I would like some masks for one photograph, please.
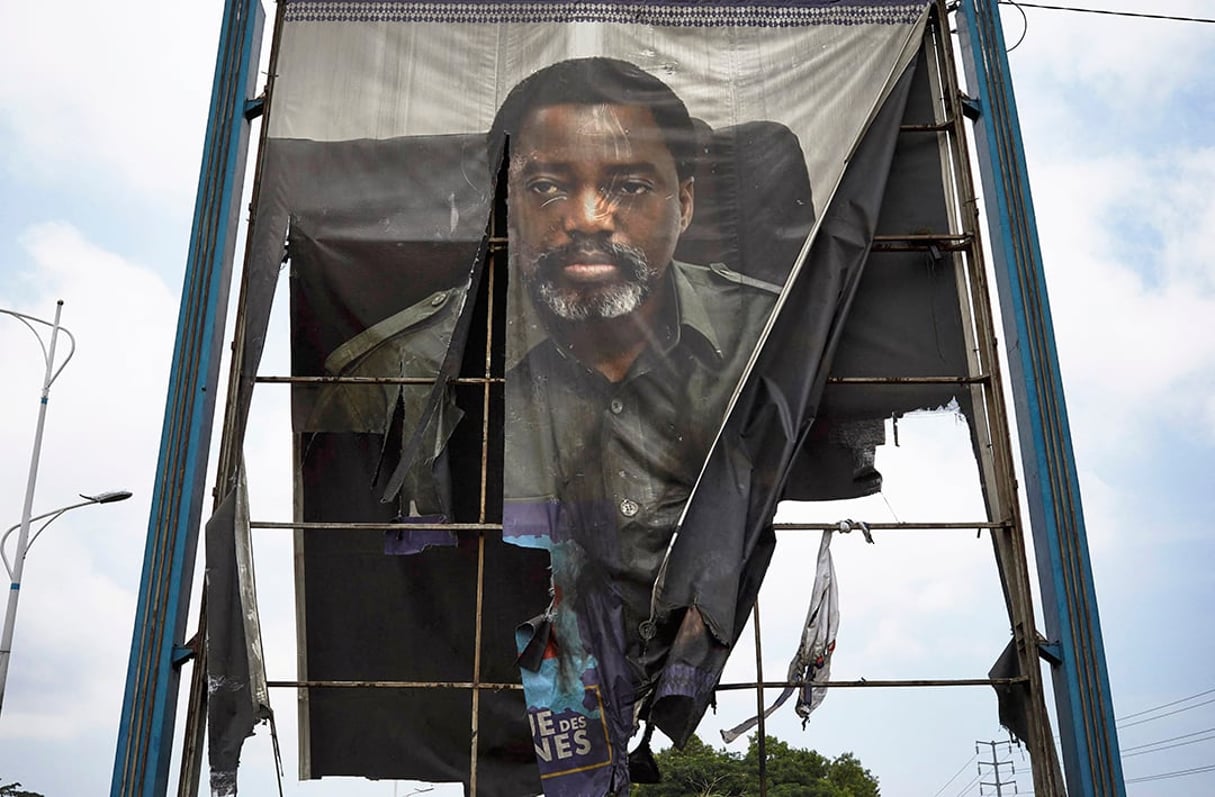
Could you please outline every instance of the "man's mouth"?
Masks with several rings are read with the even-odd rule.
[[[620,276],[620,269],[613,261],[604,258],[584,257],[580,256],[562,265],[562,275],[567,279],[577,282],[597,282],[614,280]]]
[[[606,319],[619,317],[635,311],[649,294],[658,275],[652,272],[642,251],[625,245],[608,243],[598,246],[576,241],[573,245],[555,247],[537,255],[523,272],[537,306],[547,308],[555,317],[569,321],[582,321],[594,318]]]
[[[612,252],[597,248],[572,247],[556,256],[561,277],[572,282],[585,283],[592,283],[619,280],[624,272],[619,258]]]

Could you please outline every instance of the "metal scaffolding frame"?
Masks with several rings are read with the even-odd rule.
[[[1122,796],[1125,790],[1080,494],[1023,145],[998,7],[994,0],[961,0],[959,26],[968,85],[976,94],[970,106],[975,117],[975,145],[988,200],[987,219],[992,241],[993,270],[998,283],[1005,337],[1011,354],[1008,363],[1020,437],[1023,466],[1048,639],[1036,647],[1051,665],[1068,790],[1073,795]]]
[[[936,0],[926,39],[933,44],[929,64],[939,96],[934,124],[903,126],[901,135],[936,135],[948,173],[947,195],[956,229],[946,236],[878,236],[873,252],[937,250],[954,264],[967,329],[968,376],[831,378],[836,384],[956,384],[972,396],[988,519],[971,522],[904,522],[867,524],[873,531],[986,530],[992,538],[1020,666],[1016,677],[832,681],[823,686],[842,688],[1012,687],[1027,692],[1035,794],[1064,795],[1045,707],[1040,655],[1054,665],[1068,784],[1072,796],[1123,794],[1102,650],[1061,394],[1041,389],[1043,381],[1057,390],[1057,373],[1032,223],[1013,224],[1028,211],[1028,184],[1023,178],[990,215],[1006,329],[1046,331],[1020,350],[1025,362],[1012,363],[1012,389],[1019,411],[1034,392],[1047,407],[1048,421],[1021,422],[1026,461],[1045,444],[1053,458],[1045,484],[1031,483],[1028,490],[1043,583],[1049,640],[1042,643],[1035,629],[1029,573],[981,237],[978,201],[970,174],[964,115],[976,106],[959,91],[945,0]],[[260,32],[260,12],[252,0],[227,0],[207,141],[162,446],[111,795],[165,795],[180,666],[194,659],[178,792],[183,797],[198,794],[206,714],[205,657],[206,595],[201,596],[199,631],[188,645],[183,639],[215,395],[220,348],[215,342],[223,322],[249,120],[271,102],[276,55],[272,49],[270,76],[262,99],[251,96]],[[483,292],[485,300],[483,369],[450,382],[459,390],[481,390],[480,504],[477,521],[434,526],[477,538],[476,652],[471,682],[275,680],[270,687],[295,690],[316,688],[467,689],[473,693],[470,723],[471,794],[476,795],[478,699],[481,690],[521,689],[520,684],[482,682],[480,657],[485,535],[502,533],[487,499],[490,454],[492,402],[502,400],[504,377],[493,329],[505,281],[505,240],[496,217],[491,225]],[[984,95],[978,103],[987,132],[978,143],[985,182],[1018,157],[1021,176],[1024,168],[1006,76],[997,79],[1009,93],[1002,100]],[[245,329],[243,309],[246,284],[242,279],[217,483],[229,484],[239,465],[240,434],[234,421]],[[988,69],[1004,61],[995,0],[963,0],[964,28],[978,30],[967,66],[974,72],[975,51]],[[764,690],[800,685],[764,680],[759,603],[754,609],[756,680],[718,685],[720,691],[754,690],[758,709],[761,779],[764,785]],[[250,526],[261,531],[327,529],[333,532],[430,528],[417,524],[258,522]],[[1027,252],[1036,257],[1032,299],[1009,305],[1007,263],[1021,264]],[[357,383],[424,384],[431,380],[379,378],[258,376],[257,384]],[[781,523],[774,526],[781,534],[838,528],[831,523]],[[992,155],[992,122],[1014,133],[1014,141]],[[1090,635],[1060,633],[1060,620],[1080,613]],[[1023,237],[1009,257],[1007,236],[1014,228]],[[1053,516],[1049,534],[1040,531],[1040,516]],[[261,183],[259,158],[253,206]]]

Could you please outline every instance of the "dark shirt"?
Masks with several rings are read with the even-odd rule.
[[[727,406],[776,301],[779,287],[740,275],[720,265],[706,267],[674,262],[668,272],[672,300],[660,315],[653,341],[638,357],[622,381],[614,383],[579,361],[550,337],[532,348],[507,375],[506,422],[505,534],[518,543],[551,549],[553,544],[575,541],[585,553],[586,564],[624,600],[626,632],[648,616],[650,590],[668,543],[723,420]],[[556,562],[554,576],[558,589],[565,587]]]

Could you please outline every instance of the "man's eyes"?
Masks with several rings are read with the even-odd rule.
[[[639,196],[651,192],[654,186],[649,181],[641,179],[625,179],[618,182],[615,187],[616,191],[621,194],[628,196]]]
[[[542,197],[551,197],[560,195],[563,191],[561,186],[555,181],[548,179],[534,179],[527,182],[526,187],[528,191]]]
[[[599,189],[599,193],[606,197],[614,195],[632,197],[641,196],[654,191],[654,185],[652,181],[642,178],[622,178],[615,180]],[[529,193],[542,198],[551,198],[568,195],[571,189],[563,182],[550,178],[534,178],[526,182],[525,187]]]

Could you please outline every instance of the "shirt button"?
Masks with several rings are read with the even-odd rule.
[[[619,512],[626,517],[634,517],[640,510],[639,504],[631,499],[625,498],[619,504]]]
[[[431,297],[430,303],[432,307],[437,307],[443,304],[447,299],[446,292],[438,292]]]
[[[624,402],[618,398],[615,398],[610,401],[609,408],[612,413],[618,415],[624,410]]]

